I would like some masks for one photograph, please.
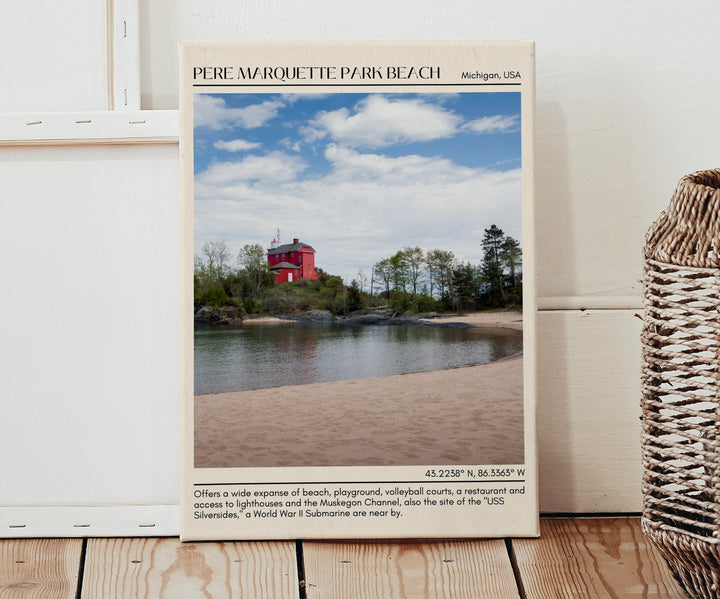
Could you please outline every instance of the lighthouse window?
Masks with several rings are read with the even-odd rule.
[[[282,256],[282,260],[284,261],[286,257],[286,256],[283,252]]]

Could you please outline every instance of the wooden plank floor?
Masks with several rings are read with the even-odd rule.
[[[0,540],[0,598],[160,599],[209,598],[330,599],[423,599],[586,598],[643,598],[688,599],[669,574],[667,566],[641,534],[638,518],[542,518],[540,539],[416,542],[233,542],[181,543],[175,538],[39,539]]]

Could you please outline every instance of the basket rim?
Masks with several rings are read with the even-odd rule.
[[[667,208],[663,210],[647,231],[643,248],[643,254],[646,261],[651,260],[674,265],[705,268],[720,268],[720,169],[709,169],[685,175],[679,180]]]

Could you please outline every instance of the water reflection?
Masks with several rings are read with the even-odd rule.
[[[443,369],[493,361],[522,351],[522,333],[514,330],[498,329],[403,326],[355,326],[332,324],[287,323],[280,325],[254,325],[234,327],[198,327],[195,332],[195,394],[203,394],[342,380],[346,380]]]

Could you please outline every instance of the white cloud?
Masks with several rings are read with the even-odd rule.
[[[234,139],[236,140],[223,141],[221,140],[214,143],[214,147],[217,149],[233,152],[248,151],[260,147],[261,143],[247,141],[242,139]]]
[[[301,142],[294,140],[290,138],[284,138],[278,142],[278,143],[284,147],[295,152],[299,152],[301,148]]]
[[[506,116],[500,115],[493,115],[480,118],[466,123],[463,128],[478,134],[506,133],[519,131],[519,115],[513,115]]]
[[[427,157],[416,155],[409,155],[397,157],[390,157],[378,154],[361,153],[352,149],[330,144],[326,149],[325,156],[333,165],[336,180],[373,180],[396,184],[407,184],[453,182],[463,180],[476,174],[479,170],[460,166],[445,158],[439,157]]]
[[[194,99],[194,111],[193,118],[195,127],[207,127],[217,130],[230,126],[240,127],[249,129],[260,127],[277,115],[279,110],[284,104],[278,100],[266,101],[241,108],[228,108],[223,98],[200,94],[195,94]]]
[[[306,100],[316,100],[318,101],[326,99],[332,95],[331,93],[310,93],[295,92],[291,93],[280,94],[285,102],[289,105],[291,105],[301,99]]]
[[[214,165],[196,177],[196,232],[199,245],[213,239],[236,243],[238,249],[246,243],[268,244],[279,226],[284,240],[298,237],[317,249],[317,265],[329,272],[351,279],[361,267],[367,274],[375,261],[409,245],[418,245],[426,250],[438,247],[453,251],[458,259],[478,264],[482,258],[480,243],[485,228],[495,223],[508,234],[520,239],[520,170],[498,171],[460,166],[443,157],[404,156],[396,157],[361,152],[331,143],[326,150],[326,157],[331,163],[332,171],[322,177],[297,179],[304,165],[279,152],[249,160]]]
[[[305,163],[298,156],[292,156],[280,151],[275,151],[263,156],[250,155],[238,161],[230,162],[214,163],[205,171],[196,177],[196,186],[231,186],[255,181],[270,182],[285,182],[294,180],[306,167]]]
[[[461,121],[460,117],[449,111],[438,106],[419,99],[393,99],[380,95],[370,95],[356,106],[353,112],[344,108],[329,112],[321,111],[301,132],[309,142],[327,137],[346,146],[373,148],[385,147],[396,143],[426,141],[452,136],[456,133]]]

